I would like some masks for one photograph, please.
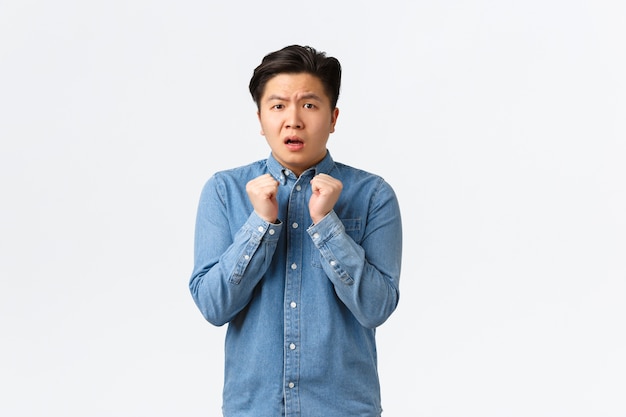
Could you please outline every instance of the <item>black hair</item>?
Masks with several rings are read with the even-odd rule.
[[[249,90],[259,110],[260,102],[267,82],[276,75],[284,73],[308,73],[320,79],[330,100],[331,110],[335,110],[339,96],[341,80],[341,64],[336,58],[326,56],[326,52],[320,52],[310,46],[290,45],[266,55],[259,66],[255,68],[249,84]]]

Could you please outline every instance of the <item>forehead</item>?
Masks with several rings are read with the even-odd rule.
[[[287,98],[294,96],[306,94],[314,94],[324,100],[329,100],[322,82],[318,77],[308,73],[280,73],[269,79],[265,86],[262,101],[272,96],[279,96]]]

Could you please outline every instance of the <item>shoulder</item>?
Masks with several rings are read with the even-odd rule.
[[[339,173],[352,175],[360,177],[380,177],[379,175],[369,171],[339,162],[334,162],[334,170],[337,170]]]
[[[261,159],[253,162],[249,164],[217,171],[212,174],[207,181],[207,184],[218,182],[219,183],[240,182],[247,179],[248,180],[256,177],[266,172],[267,170],[267,159]]]
[[[218,171],[213,174],[211,178],[230,178],[234,177],[238,178],[249,175],[254,176],[266,172],[267,168],[267,159],[262,159],[250,163],[245,165],[240,166]]]
[[[248,181],[261,175],[267,171],[266,159],[262,159],[246,165],[235,167],[214,172],[205,182],[202,189],[202,194],[209,194],[215,192],[221,195],[229,194],[229,190],[233,192],[244,189]]]
[[[368,184],[377,188],[382,187],[392,189],[391,185],[385,181],[385,179],[379,174],[339,162],[335,162],[333,170],[330,175],[344,181],[350,182],[352,184],[359,184],[361,185]]]

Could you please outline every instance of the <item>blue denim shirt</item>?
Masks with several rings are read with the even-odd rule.
[[[194,301],[206,320],[217,326],[228,324],[225,345],[225,368],[222,411],[225,417],[379,417],[382,411],[378,373],[375,329],[386,321],[398,305],[402,244],[401,216],[397,199],[392,187],[379,176],[335,162],[328,152],[325,159],[298,177],[280,165],[272,156],[245,166],[216,173],[206,182],[200,197],[196,223],[194,267],[189,284]],[[272,225],[256,215],[244,189],[248,181],[268,172],[279,181],[279,223]],[[343,182],[343,190],[333,210],[317,224],[313,225],[307,208],[311,193],[310,180],[318,173],[325,173]]]

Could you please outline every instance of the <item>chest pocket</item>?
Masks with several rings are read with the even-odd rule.
[[[361,223],[361,218],[355,219],[341,219],[344,226],[345,231],[356,243],[360,244],[362,236]],[[311,244],[311,258],[312,266],[319,268],[322,268],[321,254],[315,245]]]

